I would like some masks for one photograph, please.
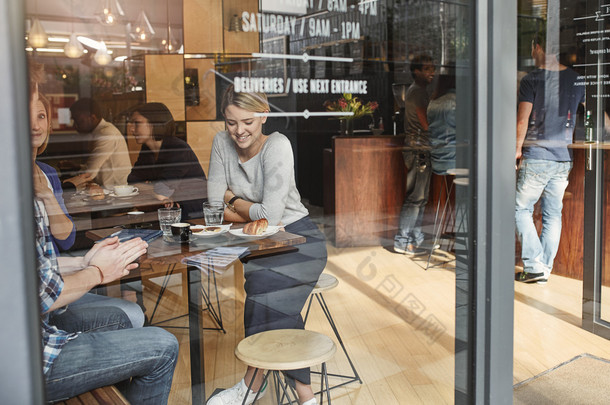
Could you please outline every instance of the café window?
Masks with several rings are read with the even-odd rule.
[[[27,0],[26,5],[26,47],[31,81],[48,104],[49,128],[45,148],[37,148],[34,161],[55,179],[55,198],[71,222],[71,231],[56,237],[56,255],[79,256],[109,235],[146,238],[150,244],[137,269],[121,280],[96,288],[94,293],[133,302],[145,314],[145,325],[169,330],[181,344],[168,403],[202,402],[244,379],[249,356],[234,357],[235,346],[247,335],[283,328],[312,330],[329,340],[338,349],[325,366],[305,362],[313,374],[328,371],[331,397],[377,398],[382,384],[396,400],[453,402],[458,392],[468,395],[464,380],[468,367],[455,357],[467,340],[468,325],[459,312],[468,298],[468,290],[456,293],[456,274],[467,275],[472,261],[471,171],[473,102],[467,78],[472,74],[470,2],[358,0],[289,1],[113,0],[96,2]],[[264,108],[226,103],[228,93],[237,98],[264,92]],[[425,380],[429,388],[426,395],[414,388]],[[311,378],[313,392],[320,391],[319,378]],[[278,324],[259,320],[272,315]]]

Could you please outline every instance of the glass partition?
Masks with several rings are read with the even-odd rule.
[[[366,404],[383,397],[387,403],[467,402],[471,395],[472,296],[474,257],[474,93],[473,6],[469,1],[330,0],[326,1],[232,1],[203,2],[195,0],[78,2],[30,0],[26,1],[27,51],[31,80],[49,103],[50,131],[46,148],[34,156],[49,178],[56,176],[61,189],[54,193],[73,223],[73,236],[57,238],[57,255],[82,255],[103,236],[115,233],[149,236],[161,228],[159,208],[181,207],[181,221],[195,225],[186,245],[169,232],[152,240],[138,271],[123,281],[100,287],[95,293],[135,302],[146,315],[146,325],[169,330],[181,344],[168,403],[200,403],[243,379],[247,367],[233,355],[236,346],[250,331],[251,301],[257,296],[273,313],[299,306],[294,327],[300,327],[300,307],[306,328],[330,336],[339,349],[328,365],[332,400]],[[222,110],[224,94],[232,88],[235,95],[265,92],[269,108],[253,111],[239,107],[247,118]],[[216,247],[249,247],[251,258],[229,257],[226,267],[210,261],[199,271],[188,258]],[[303,281],[298,274],[310,265],[303,263],[312,248],[293,224],[308,217],[323,246],[308,258],[320,268],[314,279]],[[206,233],[203,202],[223,199],[225,220],[234,228],[215,236]],[[265,217],[278,233],[253,243],[230,232],[245,232],[235,213],[247,223]],[[312,303],[308,299],[322,269],[339,283]],[[262,140],[258,152],[245,159],[241,152],[252,151],[248,138]],[[239,160],[220,159],[222,139]],[[275,275],[253,286],[256,272],[264,268]],[[263,136],[239,128],[261,122]],[[523,18],[523,27],[537,25],[538,19]],[[240,169],[248,174],[240,181],[230,182]],[[313,393],[320,389],[318,377],[312,379]],[[259,297],[268,285],[276,289]]]

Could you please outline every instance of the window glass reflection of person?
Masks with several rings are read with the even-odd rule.
[[[431,148],[431,160],[433,173],[437,175],[446,175],[448,170],[455,168],[456,152],[456,101],[455,78],[455,74],[439,74],[437,85],[430,102],[428,106],[427,115],[429,126],[429,140]]]
[[[155,102],[141,105],[134,108],[127,126],[128,134],[134,137],[137,143],[142,145],[139,155],[127,179],[130,184],[140,183],[138,187],[143,188],[152,187],[157,200],[171,204],[175,201],[182,209],[182,219],[202,217],[202,205],[205,200],[206,192],[206,176],[196,155],[188,144],[175,136],[176,126],[172,114],[164,104]]]
[[[98,243],[82,257],[58,257],[51,236],[52,221],[47,213],[48,185],[42,172],[34,165],[34,181],[35,197],[33,202],[35,226],[37,265],[41,319],[43,371],[47,400],[54,402],[72,397],[99,387],[115,384],[132,404],[166,404],[168,398],[178,353],[178,344],[174,336],[159,328],[142,328],[132,323],[132,319],[121,309],[130,305],[139,311],[138,305],[126,303],[116,306],[99,301],[115,302],[120,300],[100,296],[98,305],[71,305],[82,299],[91,288],[117,280],[138,266],[132,262],[146,252],[147,244],[138,238],[122,243],[115,237]],[[32,154],[34,158],[38,149],[46,142],[48,130],[40,130],[48,125],[46,110],[36,86],[31,96]]]
[[[81,98],[72,105],[70,109],[75,128],[81,134],[92,134],[89,146],[89,156],[86,163],[86,174],[69,180],[78,186],[80,180],[87,181],[91,180],[105,188],[110,189],[114,186],[126,184],[131,168],[131,163],[126,141],[122,134],[112,123],[105,121],[102,117],[101,107],[95,100],[88,98]]]
[[[35,159],[44,151],[48,143],[51,129],[50,103],[42,94],[38,93],[38,98],[31,103],[30,121],[33,169],[33,182],[35,195],[42,201],[48,214],[53,245],[57,254],[59,254],[59,248],[66,250],[74,245],[76,230],[64,204],[62,186],[56,171],[50,166]]]
[[[224,94],[221,108],[225,118],[226,131],[219,132],[214,138],[211,155],[208,189],[210,202],[232,203],[235,213],[228,206],[225,210],[225,220],[231,222],[242,222],[266,218],[270,225],[284,224],[286,231],[307,237],[307,243],[299,245],[299,252],[250,260],[244,267],[246,299],[244,311],[245,335],[249,336],[264,331],[278,329],[303,329],[303,321],[300,314],[306,300],[325,266],[327,256],[325,238],[308,216],[308,211],[301,203],[295,180],[293,154],[290,142],[285,136],[277,132],[267,135],[262,132],[266,117],[254,114],[269,112],[269,106],[265,95],[257,93],[237,93],[231,85]],[[208,405],[241,404],[245,397],[247,404],[251,404],[258,390],[266,391],[266,386],[261,389],[262,373],[258,372],[250,393],[247,387],[253,377],[254,369],[248,368],[245,377],[233,387],[210,398]],[[290,385],[296,386],[300,404],[316,404],[310,385],[309,369],[286,371]]]
[[[429,99],[427,87],[433,80],[435,73],[435,67],[432,59],[429,55],[421,54],[413,58],[410,68],[414,81],[407,90],[405,97],[405,148],[402,155],[407,169],[406,182],[406,195],[401,209],[398,232],[394,239],[394,251],[401,254],[414,255],[424,253],[420,246],[424,240],[424,234],[421,229],[424,212],[428,199],[431,174],[430,151],[429,153],[427,110]]]

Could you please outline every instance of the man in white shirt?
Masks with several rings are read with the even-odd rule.
[[[102,118],[101,109],[98,103],[89,98],[82,98],[73,104],[70,109],[75,128],[81,134],[92,134],[89,149],[90,155],[86,163],[86,176],[105,188],[111,189],[116,185],[127,184],[127,178],[132,168],[126,141],[122,134],[113,124],[106,121]]]

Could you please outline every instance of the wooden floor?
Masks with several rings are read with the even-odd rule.
[[[324,295],[364,384],[354,383],[332,391],[333,404],[434,404],[453,403],[454,357],[454,325],[455,278],[451,266],[423,270],[420,262],[389,252],[381,247],[337,249],[329,245],[329,259],[326,271],[340,279],[340,286]],[[514,383],[521,382],[584,352],[610,359],[610,342],[580,329],[582,282],[553,275],[546,286],[515,283]],[[228,333],[205,331],[206,381],[206,396],[216,389],[230,387],[242,377],[245,369],[233,356],[234,346],[243,336],[242,306],[234,302],[233,272],[241,269],[233,269],[219,278],[222,313]],[[176,334],[181,344],[179,360],[170,397],[170,404],[187,404],[191,403],[188,358],[188,335],[186,330],[167,329]],[[172,279],[171,290],[155,318],[159,320],[186,312],[180,275]],[[307,327],[331,335],[331,331],[317,305],[312,311]],[[348,373],[351,369],[339,351],[329,366],[329,372]],[[147,307],[151,310],[153,291],[146,288]],[[263,405],[273,403],[270,395],[258,402]],[[169,324],[187,325],[185,318]],[[203,315],[207,323],[210,317]]]

